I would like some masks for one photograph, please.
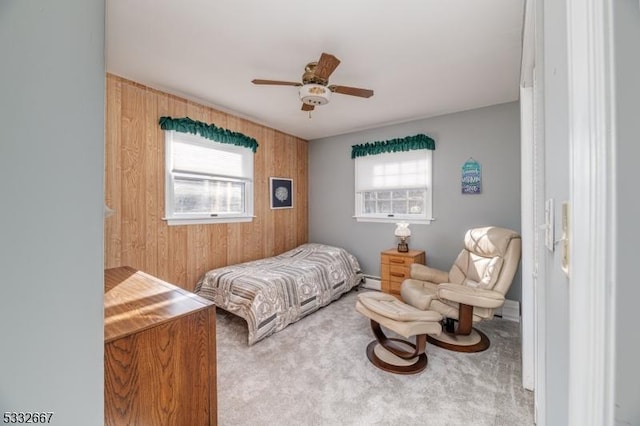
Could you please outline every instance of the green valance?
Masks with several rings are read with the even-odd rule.
[[[164,116],[166,117],[160,117],[159,122],[161,129],[166,130],[172,130],[184,133],[198,134],[203,137],[217,142],[236,145],[249,148],[255,153],[258,147],[258,143],[255,139],[238,132],[234,132],[227,129],[223,129],[218,127],[213,124],[208,124],[188,118],[175,118]]]
[[[406,151],[424,149],[435,150],[435,141],[431,138],[423,134],[418,134],[418,135],[384,141],[369,142],[364,144],[354,145],[352,147],[351,158],[354,159],[354,158],[368,155],[373,155],[385,153]]]

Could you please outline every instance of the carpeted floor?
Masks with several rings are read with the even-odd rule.
[[[519,324],[501,319],[482,322],[479,327],[490,337],[491,345],[487,351],[475,354],[455,353],[427,344],[428,366],[424,372],[410,376],[395,375],[378,369],[369,362],[364,351],[367,345],[373,338],[368,319],[354,311],[357,291],[352,291],[337,301],[251,347],[247,346],[247,332],[244,320],[219,310],[217,318],[218,420],[220,426],[245,425],[473,425],[533,425],[533,393],[522,389]]]

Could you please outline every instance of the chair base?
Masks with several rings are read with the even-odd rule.
[[[449,350],[459,352],[472,353],[481,352],[489,348],[490,342],[487,336],[483,332],[473,327],[469,335],[465,335],[452,333],[444,331],[438,336],[430,335],[427,336],[427,341],[436,346]]]
[[[377,341],[372,341],[367,347],[366,353],[368,358],[372,364],[381,369],[388,372],[407,375],[420,373],[427,367],[428,359],[426,354],[422,353],[413,358],[407,359],[400,358],[387,350]],[[415,350],[415,345],[409,342],[403,340],[392,338],[387,339],[400,344],[405,345]]]

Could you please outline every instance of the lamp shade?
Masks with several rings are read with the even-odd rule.
[[[411,231],[409,228],[409,223],[403,222],[399,222],[401,223],[396,223],[396,228],[394,234],[395,236],[400,237],[408,237],[411,235]]]

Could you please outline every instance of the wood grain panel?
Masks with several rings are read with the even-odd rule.
[[[158,228],[157,239],[157,246],[148,248],[156,251],[158,260],[156,273],[152,274],[167,280],[170,275],[170,263],[166,261],[169,257],[169,242],[168,227],[162,219],[164,216],[164,202],[165,198],[164,183],[165,166],[164,155],[164,131],[157,125],[155,136],[157,142],[159,155],[157,159],[156,170],[159,182],[156,186],[156,192],[158,215],[160,219],[157,223]],[[170,115],[169,99],[169,95],[158,92],[153,96],[156,100],[158,117]]]
[[[307,166],[308,150],[308,144],[296,143],[296,172],[297,176],[295,189],[296,199],[299,204],[295,210],[296,240],[296,246],[304,243],[308,234],[308,222],[307,218],[308,206],[308,170]]]
[[[286,144],[285,135],[276,132],[274,139],[275,140],[274,149],[271,153],[271,159],[273,166],[273,176],[278,177],[287,177],[285,173],[287,164],[284,151],[286,150]],[[289,209],[272,209],[273,221],[273,225],[274,229],[283,229],[287,227],[288,221],[284,219]],[[285,243],[286,235],[280,232],[275,232],[273,237],[274,251],[275,253],[281,252],[286,245]]]
[[[200,276],[209,269],[278,254],[308,241],[308,225],[307,142],[295,137],[177,96],[167,94],[119,77],[107,75],[107,111],[105,159],[106,203],[115,210],[115,214],[105,220],[105,267],[128,265],[144,271],[189,290],[193,289]],[[191,118],[254,137],[260,145],[254,159],[254,221],[247,223],[176,226],[168,226],[164,219],[164,133],[158,125],[159,116],[166,116]],[[269,177],[288,177],[294,180],[294,209],[270,210]]]
[[[266,197],[256,197],[256,200],[264,204],[264,224],[262,228],[263,232],[264,249],[263,253],[263,257],[269,257],[277,254],[275,246],[275,210],[270,209],[270,196],[269,192],[270,188],[269,177],[276,177],[278,176],[274,166],[275,150],[276,146],[275,139],[276,132],[272,129],[265,129],[264,132],[265,139],[274,141],[274,143],[266,144],[261,151],[260,155],[263,156],[265,167],[264,181],[260,183],[260,187],[256,186],[256,192],[265,191]]]
[[[157,252],[158,240],[158,230],[162,216],[157,195],[158,181],[164,178],[164,173],[160,173],[157,164],[162,162],[163,150],[159,147],[162,145],[157,138],[157,125],[153,125],[153,121],[158,117],[158,106],[157,97],[145,96],[144,139],[144,168],[143,172],[145,177],[144,182],[144,213],[146,217],[144,228],[145,233],[144,270],[152,270],[157,271],[158,267],[158,256]],[[145,249],[148,245],[151,249]]]
[[[121,138],[121,82],[116,79],[106,79],[107,91],[106,120],[105,139],[105,175],[112,178],[105,181],[105,205],[116,212],[120,212],[122,208],[121,201]],[[116,214],[105,218],[105,268],[120,266],[122,249],[121,242],[121,214]]]
[[[137,194],[133,197],[122,197],[121,207],[122,221],[122,261],[124,265],[132,265],[144,269],[146,235],[145,230],[145,224],[147,217],[145,213],[145,167],[144,148],[145,138],[144,133],[145,129],[144,90],[136,85],[128,85],[122,84],[121,151],[122,173],[122,188],[123,194]]]
[[[105,345],[105,424],[119,425],[123,424],[152,425],[168,424],[189,426],[215,424],[215,420],[211,421],[213,405],[211,400],[210,392],[206,391],[212,382],[210,375],[215,366],[207,363],[212,344],[206,331],[211,326],[209,317],[213,310],[204,310],[176,320],[114,341]],[[215,388],[211,393],[215,396]]]
[[[261,226],[261,218],[262,210],[258,203],[254,203],[254,211],[255,219],[249,223],[243,223],[241,228],[242,232],[242,251],[248,260],[253,260],[262,258],[263,244],[259,230]],[[261,139],[262,134],[258,125],[247,120],[242,120],[240,126],[240,132],[257,140]],[[263,181],[264,164],[257,161],[254,155],[254,186],[256,186],[256,175]]]
[[[298,159],[297,154],[296,139],[290,135],[285,135],[286,146],[285,153],[288,162],[288,166],[285,172],[288,176],[287,177],[294,179],[293,193],[292,195],[294,204],[300,202],[296,196],[297,188],[301,180],[297,174],[297,161]],[[290,227],[297,230],[298,211],[295,209],[287,209],[287,221],[286,226]],[[297,232],[293,232],[286,235],[285,246],[297,246]]]

